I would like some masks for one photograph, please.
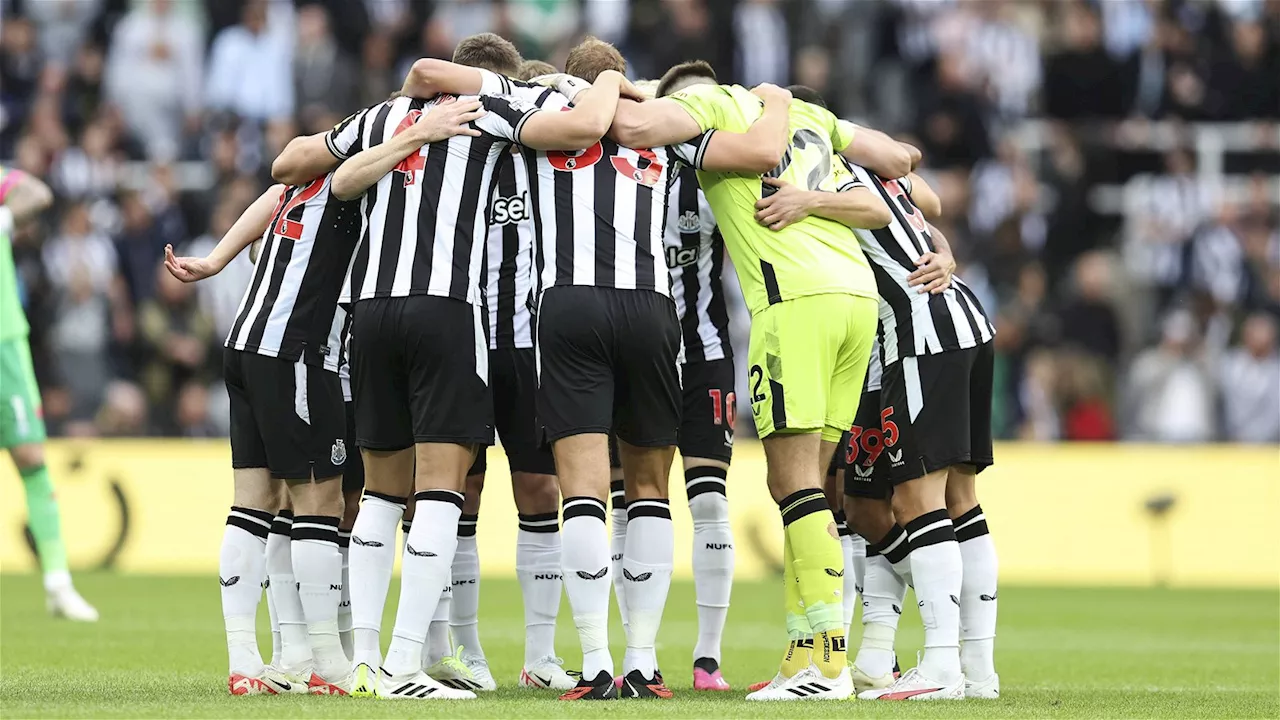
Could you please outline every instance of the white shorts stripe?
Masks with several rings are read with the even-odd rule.
[[[310,425],[310,417],[307,390],[307,365],[302,361],[294,362],[294,402],[296,415],[306,424]]]
[[[476,361],[476,373],[487,386],[489,382],[489,361],[488,357],[489,351],[486,333],[488,325],[484,310],[480,304],[473,304],[473,318],[474,350]]]
[[[910,420],[914,421],[918,417],[923,405],[922,388],[921,388],[917,357],[911,356],[902,359],[906,395]]]

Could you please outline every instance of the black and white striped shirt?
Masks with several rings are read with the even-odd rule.
[[[351,263],[350,284],[343,301],[427,294],[455,299],[478,305],[483,303],[482,281],[488,225],[484,212],[488,206],[495,166],[519,133],[519,125],[537,109],[513,98],[485,97],[486,115],[472,124],[483,133],[478,137],[461,135],[423,146],[367,190],[361,200],[364,227],[360,244]],[[329,150],[342,160],[362,150],[388,141],[436,104],[455,101],[456,97],[443,95],[428,101],[405,97],[395,98],[357,113],[336,126],[327,137]]]
[[[487,282],[486,296],[489,326],[489,346],[491,350],[533,348],[529,303],[533,282],[533,252],[534,230],[531,218],[530,195],[524,157],[516,150],[499,159],[487,216],[489,229],[486,254]]]
[[[887,227],[873,230],[857,229],[855,232],[876,276],[880,302],[880,329],[878,333],[883,347],[883,364],[888,366],[905,357],[935,354],[977,346],[991,340],[995,331],[976,296],[958,276],[953,277],[951,287],[939,294],[923,294],[908,284],[907,278],[916,268],[915,261],[924,254],[935,250],[927,221],[911,200],[907,179],[885,180],[859,166],[844,163],[845,168],[854,175],[839,186],[841,192],[857,186],[867,187],[878,193],[892,211],[894,217]]]
[[[250,284],[243,297],[224,346],[228,348],[305,363],[337,372],[343,353],[342,333],[347,315],[338,304],[347,270],[360,235],[359,202],[342,202],[330,194],[331,173],[300,186],[290,186],[282,194],[263,237],[263,246]]]
[[[682,335],[681,362],[691,362],[717,360],[732,356],[729,332],[729,320],[722,277],[725,258],[724,242],[715,218],[698,183],[695,169],[686,167],[679,170],[670,189],[665,237],[667,266],[670,270],[673,297],[681,325]]]

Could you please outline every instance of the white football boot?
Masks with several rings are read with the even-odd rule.
[[[310,667],[299,669],[280,668],[269,664],[262,676],[262,680],[274,689],[277,694],[309,694],[309,685],[313,672]]]
[[[886,687],[864,691],[857,696],[864,700],[911,700],[915,701],[934,700],[963,700],[965,696],[965,681],[963,676],[953,683],[948,685],[930,679],[922,675],[916,667],[905,672],[893,683]]]
[[[433,665],[423,670],[426,674],[446,687],[468,690],[475,688],[480,684],[468,665],[462,658],[463,646],[458,646],[452,655],[446,655]]]
[[[393,677],[383,669],[378,674],[377,685],[377,696],[382,699],[403,700],[470,700],[476,697],[473,692],[445,686],[421,670]]]
[[[999,677],[997,673],[992,673],[988,678],[978,681],[973,681],[966,677],[964,689],[964,694],[966,699],[974,699],[995,700],[1000,698],[1000,688]]]
[[[228,688],[231,695],[237,696],[260,695],[273,695],[277,694],[276,690],[264,680],[262,674],[255,676],[248,676],[233,672],[228,679]]]
[[[311,675],[308,685],[308,692],[313,695],[333,695],[346,696],[350,695],[354,684],[354,673],[348,670],[344,676],[331,680],[322,677],[315,673]]]
[[[854,688],[848,666],[844,667],[835,679],[825,677],[816,666],[811,665],[791,678],[780,683],[775,682],[760,690],[747,695],[746,700],[754,701],[842,700],[847,699],[853,694]]]
[[[497,690],[497,686],[486,659],[481,655],[463,655],[463,646],[459,646],[458,655],[462,663],[470,673],[471,678],[458,680],[458,686],[468,690],[489,692]]]
[[[576,687],[578,680],[563,669],[563,660],[553,656],[546,656],[523,668],[519,680],[519,687],[531,689],[550,689],[566,691]]]
[[[46,605],[49,612],[55,617],[80,622],[95,622],[99,620],[99,612],[83,598],[70,583],[46,592]]]
[[[892,670],[879,677],[873,677],[864,672],[856,664],[850,666],[851,676],[856,692],[860,693],[869,690],[886,688],[895,681],[895,675]]]
[[[350,692],[351,697],[375,697],[377,690],[377,672],[367,664],[359,663],[353,671]]]

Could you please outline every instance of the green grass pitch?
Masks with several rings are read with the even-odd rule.
[[[95,626],[72,625],[47,618],[37,577],[6,575],[0,578],[0,717],[314,718],[339,717],[551,718],[556,717],[907,717],[990,718],[1147,717],[1151,718],[1280,717],[1280,592],[1002,587],[997,658],[1005,697],[997,702],[929,703],[816,703],[748,704],[741,699],[748,683],[773,676],[784,639],[778,612],[781,590],[776,582],[736,586],[725,639],[723,670],[736,690],[722,694],[695,694],[690,688],[690,654],[696,633],[692,583],[674,584],[659,642],[659,658],[676,696],[673,700],[602,703],[560,703],[553,694],[514,688],[522,659],[523,628],[519,589],[513,580],[486,579],[482,586],[481,633],[495,675],[505,687],[469,703],[422,703],[311,697],[230,698],[225,686],[225,650],[215,578],[81,575],[77,585],[102,611],[103,620]],[[903,619],[898,652],[909,667],[922,640],[918,616],[909,610]],[[581,659],[566,605],[562,610],[557,644],[572,667]],[[614,626],[615,659],[621,661],[621,628]]]

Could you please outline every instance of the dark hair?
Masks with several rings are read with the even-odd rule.
[[[793,98],[799,100],[823,107],[825,109],[827,106],[821,94],[813,88],[803,85],[796,84],[787,87],[787,90],[792,93]]]
[[[488,70],[506,76],[512,76],[516,74],[522,61],[520,53],[512,43],[498,35],[486,32],[467,37],[458,43],[452,59],[454,63]]]
[[[713,83],[717,82],[717,76],[713,67],[707,62],[703,60],[694,60],[675,65],[666,72],[659,82],[655,95],[659,98],[669,95],[677,84],[684,80],[695,77],[710,79]]]
[[[551,64],[542,60],[530,59],[522,62],[517,71],[515,77],[520,80],[527,81],[539,76],[552,74],[557,72],[556,68]]]
[[[614,45],[589,35],[569,52],[565,65],[565,72],[594,84],[600,74],[608,70],[612,70],[622,73],[626,72],[627,64],[625,59]]]

